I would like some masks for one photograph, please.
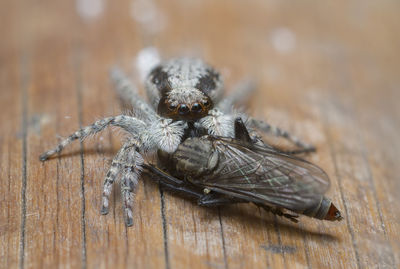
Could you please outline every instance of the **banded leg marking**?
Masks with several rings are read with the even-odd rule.
[[[126,101],[136,109],[142,111],[145,116],[147,116],[148,120],[151,121],[157,120],[158,116],[152,107],[146,103],[138,93],[137,87],[129,80],[122,70],[116,67],[113,67],[110,73],[110,76],[115,86],[117,92],[122,99]]]
[[[316,148],[312,145],[304,142],[295,136],[292,135],[288,132],[277,127],[271,125],[263,121],[254,119],[255,118],[249,118],[248,123],[249,125],[258,129],[266,133],[269,133],[273,135],[278,137],[282,137],[294,144],[301,149],[288,152],[288,153],[299,154],[297,153],[315,152]]]
[[[136,188],[137,183],[142,170],[143,164],[143,159],[139,152],[137,151],[135,147],[131,147],[128,151],[125,161],[125,166],[123,170],[123,175],[121,181],[121,190],[122,198],[124,206],[124,212],[126,224],[128,226],[133,226],[133,213],[132,209],[134,196],[134,192]]]
[[[137,119],[132,117],[123,115],[120,115],[115,117],[110,117],[99,120],[95,122],[91,125],[85,127],[77,131],[65,139],[55,147],[55,148],[44,153],[39,157],[40,161],[45,161],[51,156],[62,151],[63,149],[74,141],[78,139],[82,141],[87,137],[95,134],[105,129],[108,125],[116,126],[120,127],[131,133],[137,133],[139,129],[144,129],[146,125],[143,121]]]
[[[104,180],[102,197],[102,201],[101,214],[105,215],[108,214],[109,210],[109,197],[110,197],[113,185],[114,182],[120,172],[122,161],[123,163],[123,155],[124,155],[127,148],[126,143],[118,152],[116,156],[115,156],[107,173]]]

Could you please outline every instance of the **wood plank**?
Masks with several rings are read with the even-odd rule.
[[[50,47],[44,43],[40,44],[37,50],[32,52],[31,61],[32,83],[29,89],[28,100],[29,111],[28,116],[33,125],[28,131],[28,165],[29,169],[27,183],[27,209],[26,232],[26,257],[25,266],[30,267],[64,266],[81,267],[83,262],[82,251],[83,239],[81,222],[82,214],[82,199],[80,179],[80,154],[71,154],[71,149],[66,150],[61,157],[52,159],[45,163],[39,162],[38,157],[41,153],[55,146],[60,140],[56,135],[64,135],[78,127],[77,101],[75,91],[75,83],[70,51],[68,44],[57,44],[53,42]],[[72,148],[72,152],[79,151],[79,144]],[[48,140],[43,140],[40,136],[46,136]]]
[[[133,227],[127,228],[124,221],[119,183],[115,184],[110,206],[110,212],[108,216],[100,216],[100,203],[104,177],[114,156],[125,138],[124,134],[115,128],[110,129],[84,142],[84,164],[85,170],[84,177],[86,206],[85,213],[87,263],[89,268],[105,268],[114,267],[118,268],[135,267],[160,268],[165,267],[164,240],[162,226],[160,193],[157,185],[147,183],[144,176],[138,185],[135,197],[134,213],[135,217]],[[80,76],[80,93],[82,100],[81,108],[83,125],[90,124],[94,121],[103,117],[121,114],[121,109],[116,94],[109,78],[109,68],[118,63],[128,75],[132,73],[133,56],[138,49],[139,42],[134,32],[131,37],[118,32],[110,33],[109,38],[117,41],[114,45],[110,43],[105,43],[99,47],[98,42],[104,34],[104,25],[100,23],[94,27],[83,21],[81,26],[91,34],[82,36],[79,43],[79,57],[76,68],[76,76]],[[111,5],[110,10],[105,16],[104,22],[119,17],[114,23],[120,25],[125,21],[132,29],[136,26],[126,18],[129,14],[119,15],[119,9],[115,9]],[[123,2],[119,5],[126,5],[129,9],[129,2]],[[86,154],[90,151],[94,154]],[[99,259],[100,255],[104,259]]]
[[[28,93],[28,118],[31,123],[28,133],[28,150],[27,201],[25,267],[81,267],[85,264],[84,253],[84,237],[82,225],[81,161],[79,144],[68,149],[60,156],[43,163],[39,162],[38,157],[41,153],[55,146],[60,140],[60,136],[64,136],[79,127],[78,114],[78,103],[76,95],[76,80],[74,76],[74,70],[71,39],[75,34],[71,32],[54,31],[64,26],[65,20],[55,20],[55,14],[49,14],[49,21],[42,21],[44,10],[40,7],[33,7],[27,18],[32,31],[41,31],[41,36],[28,36],[27,41],[31,82]],[[73,19],[70,15],[73,11],[68,4],[52,3],[48,2],[48,8],[54,10],[56,6],[65,12],[66,18]],[[49,24],[53,19],[55,23]]]
[[[0,191],[0,259],[4,268],[10,268],[18,266],[21,256],[21,247],[22,233],[21,235],[22,189],[25,169],[24,164],[23,153],[25,136],[23,132],[23,100],[22,96],[24,91],[26,91],[27,82],[22,73],[24,72],[21,61],[16,52],[11,52],[7,57],[2,57],[0,68],[0,107],[10,108],[0,113],[0,120],[2,123],[2,128],[0,128],[0,169],[1,173],[0,182],[1,186]]]
[[[95,0],[25,2],[27,1],[0,1],[0,123],[0,264],[0,268],[72,267],[93,268],[164,268],[397,268],[400,263],[400,235],[399,180],[400,168],[397,164],[400,150],[398,140],[400,111],[398,107],[400,78],[397,73],[400,67],[399,46],[399,2],[361,3],[354,1],[314,2],[246,1],[155,1],[127,0],[115,2]],[[331,188],[327,194],[343,212],[345,220],[340,223],[329,223],[302,217],[298,225],[275,217],[251,205],[235,205],[218,208],[202,208],[187,200],[165,191],[145,177],[139,183],[135,198],[134,225],[129,228],[124,225],[118,183],[114,188],[109,216],[102,216],[99,212],[103,178],[123,138],[114,128],[85,141],[82,146],[77,142],[60,155],[43,164],[38,161],[38,155],[78,128],[103,117],[121,113],[121,107],[109,82],[108,70],[117,63],[142,86],[134,69],[135,57],[147,46],[155,46],[164,58],[183,55],[200,56],[223,72],[228,90],[243,77],[255,77],[261,89],[250,99],[249,113],[286,129],[317,146],[318,152],[304,157],[323,168],[331,178]]]

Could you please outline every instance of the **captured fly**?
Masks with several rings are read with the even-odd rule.
[[[146,166],[149,170],[161,176],[159,183],[174,190],[186,193],[197,198],[200,205],[219,205],[240,202],[252,202],[274,213],[288,218],[296,222],[298,216],[284,213],[283,208],[296,213],[323,220],[338,221],[342,219],[341,213],[329,199],[324,196],[330,184],[327,174],[319,167],[309,162],[282,152],[269,146],[251,139],[243,122],[238,118],[235,122],[235,132],[236,138],[230,138],[211,136],[205,136],[189,138],[180,144],[178,148],[171,158],[171,163],[175,170],[166,172],[153,166]]]

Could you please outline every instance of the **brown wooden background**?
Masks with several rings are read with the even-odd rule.
[[[125,268],[398,268],[400,263],[400,175],[399,160],[400,108],[400,2],[392,0],[283,1],[181,0],[168,1],[54,0],[2,0],[0,7],[0,267],[5,268]],[[145,179],[139,185],[136,197],[134,227],[128,228],[124,225],[117,187],[113,195],[110,214],[106,217],[99,214],[101,189],[104,175],[122,140],[118,133],[107,131],[84,143],[82,147],[77,142],[60,157],[42,164],[38,160],[39,154],[55,145],[60,138],[99,118],[120,113],[120,106],[108,79],[108,69],[116,63],[131,73],[137,53],[147,46],[155,46],[164,58],[185,55],[200,56],[224,72],[228,87],[245,76],[256,78],[260,89],[251,100],[249,112],[291,131],[318,146],[318,152],[307,158],[325,169],[331,178],[332,185],[328,194],[343,212],[345,220],[340,223],[331,223],[305,218],[298,224],[275,218],[253,206],[233,206],[217,209],[201,208],[190,202],[166,193],[161,195],[158,186]]]

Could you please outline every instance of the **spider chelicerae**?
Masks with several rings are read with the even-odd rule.
[[[82,140],[103,130],[109,126],[117,126],[126,131],[127,135],[126,141],[113,159],[104,181],[101,214],[107,214],[109,210],[109,199],[114,181],[120,177],[125,219],[128,226],[133,225],[133,217],[132,208],[134,191],[140,177],[145,161],[142,155],[146,153],[158,153],[158,156],[172,154],[186,138],[200,136],[207,134],[224,137],[234,137],[234,122],[239,116],[244,119],[245,124],[254,140],[258,137],[257,130],[287,139],[300,148],[297,152],[306,152],[313,151],[314,147],[301,141],[287,132],[234,110],[234,105],[250,94],[254,88],[252,83],[248,82],[238,84],[229,95],[224,96],[224,85],[220,74],[213,68],[201,60],[192,58],[176,58],[164,62],[155,67],[148,75],[144,84],[148,99],[148,103],[139,95],[137,89],[120,69],[114,68],[111,72],[111,78],[121,99],[130,104],[134,110],[133,116],[127,115],[121,115],[104,118],[75,132],[59,143],[55,148],[44,153],[40,157],[40,161],[45,161],[51,156],[61,152],[64,148],[75,140]]]

